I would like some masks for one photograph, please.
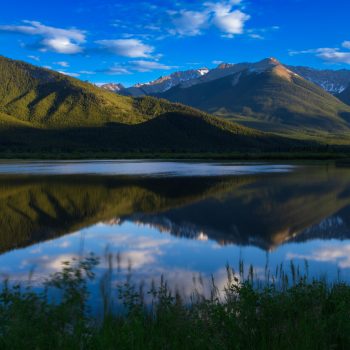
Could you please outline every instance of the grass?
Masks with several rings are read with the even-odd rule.
[[[171,291],[162,276],[159,283],[154,283],[148,291],[144,291],[142,286],[135,286],[130,276],[108,293],[111,283],[111,266],[99,283],[104,302],[101,311],[102,317],[98,317],[89,311],[88,281],[95,279],[94,268],[99,262],[93,255],[85,259],[66,262],[61,272],[57,272],[46,281],[44,292],[34,293],[30,287],[24,289],[20,286],[11,287],[6,281],[0,295],[0,349],[194,349],[348,349],[350,345],[350,286],[340,281],[330,284],[323,280],[309,280],[305,263],[306,275],[301,275],[298,268],[292,263],[287,274],[281,266],[272,274],[265,270],[265,281],[258,280],[252,267],[246,271],[242,262],[237,273],[227,266],[227,283],[221,291],[212,279],[210,296],[204,296],[195,290],[189,300],[184,299],[179,293]],[[122,306],[117,309],[110,308],[114,294]],[[60,297],[52,298],[52,291],[59,292]]]

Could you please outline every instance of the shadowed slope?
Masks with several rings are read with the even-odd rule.
[[[10,128],[0,128],[0,152],[36,152],[40,153],[81,151],[82,152],[149,152],[233,152],[248,151],[252,152],[273,151],[282,151],[311,149],[312,144],[304,142],[298,142],[260,132],[217,118],[200,114],[192,114],[172,112],[160,115],[145,122],[134,125],[118,123],[111,123],[98,127],[75,127],[60,129],[51,128],[49,129],[24,127]]]
[[[345,103],[349,105],[350,105],[350,84],[347,89],[345,89],[342,93],[338,95],[339,99],[343,101]]]

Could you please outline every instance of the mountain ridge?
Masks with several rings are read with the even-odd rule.
[[[44,151],[72,152],[76,150],[86,151],[127,152],[253,152],[264,150],[282,149],[287,150],[306,146],[307,144],[268,134],[233,123],[187,106],[152,97],[135,98],[119,95],[99,88],[93,85],[65,75],[22,62],[0,57],[0,151],[21,152],[28,150],[40,153]]]
[[[334,96],[328,93],[318,86],[308,81],[273,59],[268,59],[259,62],[253,66],[249,66],[243,71],[234,66],[228,68],[236,72],[214,80],[209,76],[210,72],[204,77],[208,81],[188,86],[177,86],[157,96],[175,102],[183,103],[219,116],[229,118],[244,125],[266,131],[286,134],[290,132],[311,133],[319,132],[332,133],[350,132],[350,108]]]
[[[181,80],[172,79],[173,76],[178,76],[195,70],[178,71],[166,76],[147,83],[136,84],[131,87],[118,90],[117,92],[127,95],[136,96],[141,96],[151,94],[155,94],[164,92],[175,86],[179,85],[186,87],[206,82],[210,80],[214,80],[229,75],[248,69],[253,69],[256,67],[269,61],[276,64],[280,62],[275,57],[270,57],[254,63],[249,62],[235,63],[237,64],[227,63],[220,63],[217,67],[210,69],[206,69],[206,73],[194,77]],[[320,69],[304,66],[300,66],[284,65],[290,70],[307,80],[321,87],[328,92],[336,95],[342,93],[350,84],[350,70],[344,69],[338,70]],[[165,88],[162,84],[162,78],[172,82]],[[151,85],[152,89],[146,89]]]
[[[200,68],[198,69],[194,69],[182,71],[175,72],[171,74],[166,76],[162,76],[155,80],[147,83],[140,83],[136,84],[129,88],[122,89],[120,92],[123,94],[138,97],[145,95],[154,94],[164,92],[172,88],[173,87],[183,83],[197,78],[206,75],[210,70],[206,68]]]

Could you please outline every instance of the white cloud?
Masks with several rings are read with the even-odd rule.
[[[55,62],[55,64],[61,66],[61,67],[65,67],[66,68],[70,66],[68,62],[64,61],[58,61],[60,62]]]
[[[73,254],[61,254],[63,255],[58,255],[52,259],[52,258],[47,262],[48,259],[42,259],[43,265],[50,271],[62,271],[65,262],[71,262],[74,260],[72,259],[77,259],[77,256]]]
[[[60,38],[51,38],[45,39],[40,43],[44,46],[39,50],[43,52],[49,51],[53,51],[58,53],[67,54],[73,54],[78,53],[82,51],[82,48],[76,44],[72,42],[71,41],[70,39],[62,37],[58,37]]]
[[[32,55],[28,55],[27,57],[35,61],[40,61],[40,58],[37,56]]]
[[[93,71],[92,71],[83,70],[78,72],[81,74],[92,75],[97,73]]]
[[[287,256],[288,259],[301,259],[309,261],[330,262],[337,263],[340,268],[350,268],[350,244],[345,244],[341,243],[341,244],[336,243],[328,247],[321,247],[313,252],[309,254],[298,254],[288,253]]]
[[[78,77],[81,75],[78,73],[74,73],[62,71],[57,71],[60,73],[67,76],[74,77]]]
[[[264,38],[261,34],[253,33],[249,35],[252,39],[263,40]]]
[[[139,60],[135,60],[122,64],[117,64],[101,72],[111,75],[121,75],[132,74],[132,72],[148,72],[156,70],[167,70],[175,68],[178,68],[175,66],[169,66],[156,61]]]
[[[171,66],[169,66],[158,62],[152,61],[140,60],[130,62],[131,66],[132,64],[132,69],[139,72],[147,72],[155,70],[168,70],[177,67]]]
[[[203,4],[203,8],[199,11],[182,10],[178,11],[171,11],[167,12],[172,16],[172,22],[176,28],[169,31],[172,34],[177,34],[181,36],[194,36],[203,34],[203,29],[212,26],[214,26],[220,30],[225,37],[233,37],[234,35],[243,34],[245,22],[249,20],[250,16],[237,8],[241,1],[239,0],[227,0],[229,1],[206,2]]]
[[[173,19],[173,23],[175,26],[175,30],[171,33],[175,34],[179,34],[181,36],[196,36],[201,34],[201,29],[207,25],[209,13],[205,12],[185,11],[184,10],[175,14]]]
[[[41,39],[37,46],[42,51],[52,51],[64,54],[75,54],[83,51],[81,44],[85,43],[86,39],[86,36],[84,31],[73,28],[69,29],[65,29],[54,27],[44,25],[37,21],[23,21],[24,25],[4,25],[0,26],[0,31],[16,33],[41,37]]]
[[[111,75],[124,75],[131,74],[131,72],[126,68],[121,66],[115,65],[117,66],[113,66],[107,70],[106,70],[102,72]]]
[[[297,51],[289,51],[289,55],[291,56],[303,54],[312,54],[326,61],[334,63],[341,63],[350,64],[350,51],[345,51],[339,48],[318,48],[316,49],[312,49]],[[350,42],[345,41],[342,45],[345,48],[349,48],[350,50]]]
[[[229,37],[233,37],[235,35],[243,33],[244,29],[245,22],[249,20],[250,16],[240,10],[233,10],[233,6],[232,2],[224,3],[226,2],[220,2],[218,3],[206,3],[206,6],[214,13],[213,24]]]
[[[343,47],[347,49],[350,49],[350,41],[344,41],[342,44]]]
[[[116,40],[100,40],[95,42],[100,45],[105,49],[111,52],[120,56],[128,57],[133,58],[150,58],[152,53],[154,52],[154,47],[149,45],[144,44],[141,40],[137,39],[120,39]]]
[[[57,247],[62,248],[67,248],[71,246],[71,242],[68,240],[64,240],[64,241],[58,244]]]
[[[337,63],[343,63],[350,64],[350,52],[343,52],[336,48],[321,48],[316,50],[316,55],[321,58],[325,60]]]

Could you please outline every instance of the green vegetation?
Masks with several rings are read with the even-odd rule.
[[[57,128],[76,127],[101,126],[109,122],[113,122],[125,124],[135,124],[140,123],[167,112],[181,112],[199,115],[204,114],[189,107],[178,104],[172,104],[166,101],[148,97],[137,99],[118,95],[99,88],[93,85],[50,70],[41,68],[19,61],[14,61],[0,56],[0,81],[4,82],[0,86],[0,123],[7,123],[39,127],[53,127]],[[25,125],[21,121],[27,122]]]
[[[29,287],[25,289],[5,283],[0,296],[0,347],[5,350],[28,349],[164,349],[287,349],[348,349],[350,345],[350,286],[339,281],[331,285],[323,280],[309,280],[308,275],[301,275],[298,268],[292,263],[287,274],[281,266],[271,276],[265,271],[266,282],[260,282],[251,266],[247,273],[241,261],[239,274],[227,266],[227,282],[221,291],[213,279],[211,282],[211,293],[207,297],[194,290],[189,301],[176,292],[172,292],[162,277],[147,292],[132,283],[132,275],[124,282],[120,281],[116,287],[112,286],[110,268],[100,282],[103,301],[100,311],[101,318],[89,312],[88,282],[94,279],[94,267],[98,262],[94,256],[65,263],[62,271],[55,274],[47,281],[45,291],[37,294]],[[113,309],[112,304],[118,297],[123,308]],[[52,292],[59,296],[52,300]],[[112,288],[111,295],[106,291]]]
[[[102,125],[106,122],[116,121],[126,123],[133,123],[146,120],[145,116],[141,115],[134,106],[132,99],[107,92],[92,85],[47,69],[39,68],[23,62],[10,60],[4,57],[0,57],[0,102],[0,111],[14,117],[19,120],[30,122],[34,126],[52,126],[61,127],[87,125]]]
[[[13,128],[0,128],[0,153],[5,154],[18,153],[57,154],[74,152],[79,153],[153,153],[205,153],[209,151],[214,153],[237,152],[255,153],[279,151],[292,151],[296,152],[326,150],[325,146],[310,143],[306,141],[297,141],[259,132],[211,116],[170,112],[142,123],[131,125],[119,123],[112,123],[98,127],[44,128],[19,127]]]

